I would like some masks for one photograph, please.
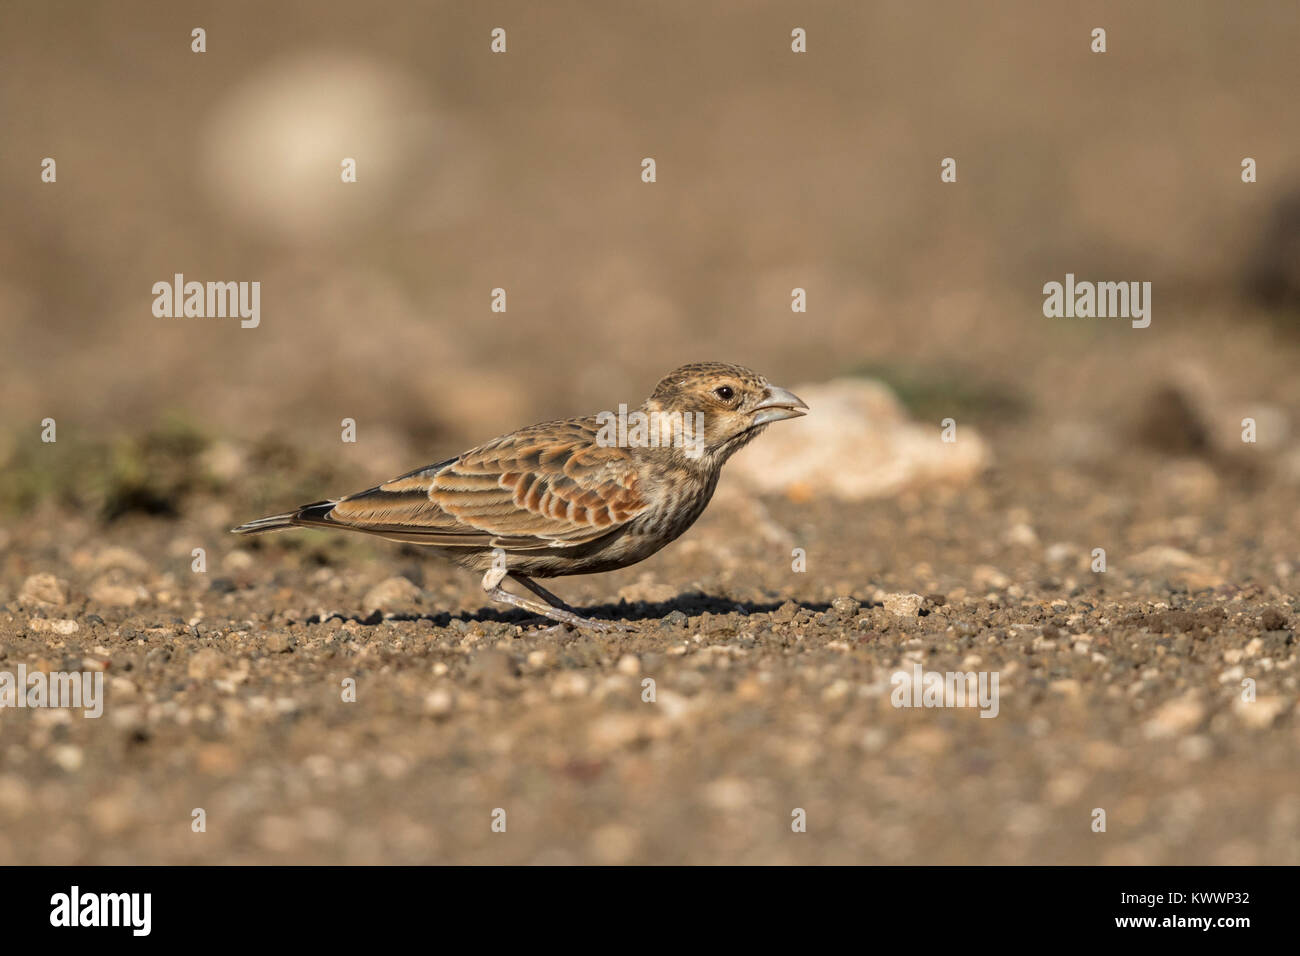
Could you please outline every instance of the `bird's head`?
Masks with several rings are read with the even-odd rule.
[[[663,378],[641,408],[648,414],[659,413],[660,428],[675,427],[678,420],[682,422],[682,442],[672,442],[685,456],[715,466],[721,465],[730,455],[753,439],[770,423],[804,415],[807,405],[788,390],[771,384],[763,377],[745,367],[723,363],[696,363],[679,368]]]

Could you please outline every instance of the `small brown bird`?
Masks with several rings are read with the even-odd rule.
[[[567,624],[607,630],[616,625],[584,619],[532,579],[617,570],[649,557],[687,530],[711,500],[724,462],[773,422],[803,415],[807,407],[797,396],[743,367],[722,363],[698,363],[682,367],[663,378],[640,408],[530,426],[493,440],[460,455],[411,472],[355,495],[309,504],[292,512],[261,518],[231,530],[245,535],[300,526],[345,529],[433,547],[466,568],[484,572],[483,587],[491,598]],[[517,596],[501,587],[508,577],[542,600]]]

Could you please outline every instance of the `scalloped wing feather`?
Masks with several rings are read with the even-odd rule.
[[[599,427],[593,418],[538,424],[490,442],[453,459],[403,475],[369,490],[339,500],[320,516],[325,523],[426,545],[523,550],[581,545],[613,532],[649,508],[641,492],[636,463],[625,449],[597,444]]]

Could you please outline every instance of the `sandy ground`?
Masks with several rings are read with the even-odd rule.
[[[305,532],[248,542],[225,535],[232,505],[212,499],[180,519],[127,517],[107,527],[50,510],[11,527],[4,541],[0,669],[104,669],[107,699],[102,719],[53,710],[5,710],[0,721],[0,860],[24,863],[450,862],[847,863],[1300,863],[1295,651],[1295,510],[1275,479],[1249,479],[1198,460],[1140,451],[1096,474],[1009,458],[964,490],[937,487],[862,506],[747,496],[728,486],[694,530],[651,561],[616,574],[556,581],[555,589],[596,616],[626,619],[629,629],[614,636],[564,628],[484,606],[471,576],[394,545]],[[997,672],[999,710],[893,707],[891,675],[916,663],[928,671]],[[208,571],[191,571],[192,547],[207,548]],[[1092,548],[1106,547],[1107,571],[1092,572]],[[792,570],[792,548],[806,550],[806,571]],[[193,832],[194,809],[205,810],[206,831]],[[1256,682],[1254,703],[1241,700],[1246,678]],[[807,832],[791,829],[802,808]]]

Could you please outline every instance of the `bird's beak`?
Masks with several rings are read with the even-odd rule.
[[[756,405],[753,421],[755,425],[766,424],[773,422],[803,416],[808,406],[790,391],[774,386],[768,386],[764,399]]]

